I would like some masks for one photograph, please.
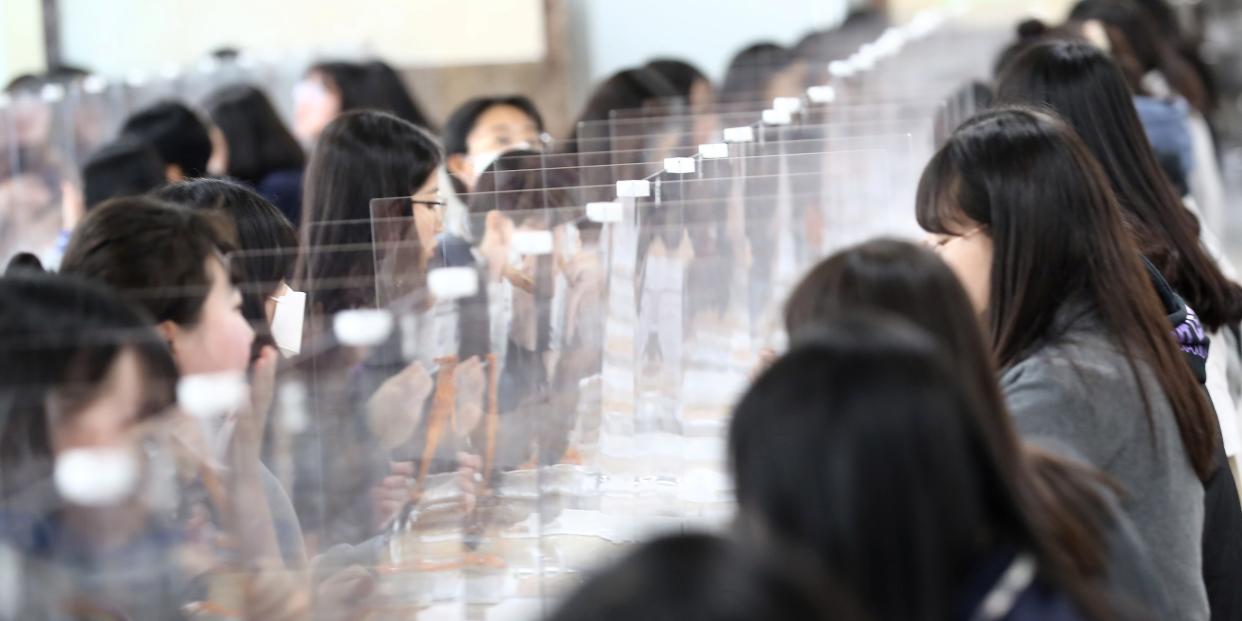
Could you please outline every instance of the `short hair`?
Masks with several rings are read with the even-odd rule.
[[[160,156],[148,142],[137,138],[123,136],[99,149],[88,159],[83,168],[83,188],[86,208],[90,209],[111,198],[143,194],[162,185],[165,181],[164,165]]]
[[[154,147],[165,164],[177,165],[187,177],[204,176],[212,151],[212,146],[207,128],[197,115],[183,103],[169,100],[157,103],[138,112],[127,119],[122,128],[122,134],[146,140]]]
[[[478,122],[479,117],[492,108],[500,106],[508,106],[519,109],[530,118],[541,133],[544,129],[544,122],[538,110],[529,98],[519,95],[510,96],[478,97],[469,100],[458,107],[446,122],[442,136],[446,155],[463,154],[467,153],[467,138]]]
[[[183,325],[194,325],[199,318],[211,284],[207,263],[208,258],[231,252],[235,246],[232,233],[225,222],[205,212],[183,208],[148,197],[127,197],[107,201],[86,215],[71,238],[61,265],[61,273],[77,275],[107,284],[132,303],[145,309],[155,322],[171,321]]]

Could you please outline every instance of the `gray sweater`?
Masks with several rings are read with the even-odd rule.
[[[1105,335],[1089,314],[1070,322],[1062,339],[1037,351],[1004,372],[1001,386],[1022,437],[1054,451],[1067,446],[1074,455],[1118,480],[1126,494],[1121,503],[1157,563],[1158,574],[1177,619],[1192,621],[1206,621],[1210,614],[1202,573],[1202,539],[1204,516],[1204,489],[1183,446],[1173,412],[1151,371],[1140,365],[1141,381],[1152,404],[1151,423],[1147,420],[1138,386],[1126,360],[1111,338]]]

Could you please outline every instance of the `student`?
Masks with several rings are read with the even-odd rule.
[[[244,84],[225,87],[210,95],[205,106],[216,130],[223,136],[223,147],[218,146],[211,159],[219,169],[214,174],[229,176],[253,187],[266,199],[279,208],[291,222],[298,222],[300,217],[302,174],[305,163],[305,156],[300,145],[287,128],[265,94],[256,87]]]
[[[392,67],[378,61],[367,64],[335,61],[317,63],[309,68],[302,81],[296,86],[294,95],[295,107],[293,129],[296,136],[306,145],[312,145],[321,131],[339,115],[348,111],[369,109],[387,112],[420,127],[428,127],[427,117],[420,111]]]
[[[1006,102],[1048,106],[1073,126],[1104,169],[1141,252],[1158,272],[1155,278],[1173,328],[1198,381],[1206,385],[1222,434],[1215,464],[1236,467],[1226,454],[1224,439],[1234,446],[1239,441],[1237,407],[1228,386],[1227,369],[1231,352],[1223,330],[1242,321],[1242,288],[1227,278],[1201,242],[1201,228],[1162,174],[1156,156],[1146,142],[1120,70],[1104,53],[1084,43],[1050,42],[1037,45],[1017,57],[1000,77],[999,94]],[[1242,613],[1242,600],[1234,586],[1242,577],[1242,508],[1239,504],[1234,470],[1217,467],[1206,481],[1207,505],[1204,528],[1204,574],[1213,618],[1233,618]]]
[[[427,274],[432,266],[445,264],[446,246],[436,243],[442,226],[436,171],[443,159],[438,144],[428,132],[385,112],[359,111],[344,113],[324,129],[309,161],[300,235],[302,252],[295,270],[295,287],[308,293],[307,338],[321,338],[330,344],[333,317],[345,311],[384,308],[413,322],[411,334],[449,334],[445,339],[415,338],[410,351],[403,347],[397,330],[361,360],[345,348],[336,348],[317,359],[311,386],[319,434],[331,448],[331,460],[324,463],[325,484],[308,486],[307,497],[325,507],[318,524],[324,546],[372,541],[375,534],[409,498],[408,478],[423,456],[428,419],[417,405],[426,403],[435,380],[430,363],[440,356],[456,355],[463,363],[487,351],[486,302],[441,303],[428,293]],[[369,504],[372,491],[385,498],[382,509]],[[371,490],[372,483],[396,476],[389,487]],[[391,199],[377,203],[382,212],[372,213],[372,199]],[[473,431],[473,425],[462,424],[458,428],[463,435]],[[361,430],[351,413],[370,423]],[[395,508],[388,502],[400,498]]]
[[[544,123],[539,112],[529,98],[519,95],[496,97],[476,97],[464,103],[454,111],[445,125],[443,134],[446,170],[467,189],[471,189],[484,169],[505,151],[513,149],[535,149],[543,144]]]
[[[775,97],[801,97],[805,91],[809,67],[807,61],[799,58],[789,49],[771,42],[765,42],[752,45],[737,53],[730,62],[717,96],[717,101],[723,104],[734,106],[751,103],[769,107]]]
[[[654,621],[753,621],[781,619],[815,621],[860,619],[865,617],[846,604],[844,597],[809,578],[814,572],[806,567],[761,554],[723,538],[700,534],[687,534],[661,538],[645,544],[590,579],[555,610],[549,619],[553,621],[629,621],[635,619]]]
[[[1224,225],[1225,199],[1214,140],[1206,118],[1216,106],[1196,69],[1174,48],[1175,42],[1166,38],[1144,9],[1136,3],[1120,0],[1083,0],[1074,6],[1069,19],[1085,28],[1094,28],[1104,33],[1101,41],[1091,41],[1107,50],[1121,68],[1135,97],[1141,118],[1158,153],[1178,156],[1197,210],[1209,229],[1220,230]],[[1189,135],[1189,150],[1182,134],[1162,132],[1158,123],[1169,124],[1173,116],[1183,122]],[[1167,144],[1161,140],[1167,136],[1178,140]]]
[[[173,182],[205,175],[212,152],[212,145],[207,128],[195,113],[182,103],[170,100],[158,103],[139,111],[128,118],[122,127],[121,134],[143,140],[152,145],[164,162],[166,181]]]
[[[623,110],[635,110],[677,99],[678,93],[677,88],[657,72],[644,68],[621,70],[598,85],[592,93],[576,120],[567,145],[568,151],[578,153],[605,153],[619,147],[610,132],[598,126],[603,122],[611,119],[614,111]],[[605,159],[602,163],[610,163]]]
[[[153,193],[152,197],[189,208],[214,210],[224,214],[237,234],[238,246],[236,257],[241,271],[242,312],[255,331],[255,356],[264,346],[275,345],[285,352],[301,350],[300,329],[296,339],[282,334],[274,335],[273,325],[277,307],[283,297],[295,292],[287,284],[292,281],[298,246],[296,230],[278,209],[254,191],[235,182],[219,179],[197,179],[167,186]],[[296,309],[299,317],[305,309]]]
[[[20,553],[22,570],[12,575],[24,585],[23,618],[45,618],[75,597],[94,610],[118,609],[136,618],[180,618],[180,607],[187,602],[189,578],[178,564],[176,526],[156,518],[135,472],[153,465],[125,458],[140,454],[138,442],[168,415],[175,402],[176,370],[166,347],[144,319],[104,287],[76,279],[39,275],[0,280],[0,389],[4,425],[0,429],[0,471],[3,475],[0,526],[5,544]],[[84,459],[111,465],[114,486],[87,494],[74,484],[82,475],[73,463]]]
[[[192,536],[192,524],[169,513],[168,504],[176,502],[181,464],[202,468],[202,456],[183,449],[188,436],[175,423],[177,371],[168,349],[144,315],[98,285],[72,278],[44,276],[0,279],[0,384],[6,424],[0,432],[5,479],[0,526],[7,551],[21,555],[11,576],[24,594],[11,613],[21,618],[60,618],[65,616],[186,619],[186,604],[201,605],[204,600],[231,608],[244,618],[297,619],[306,614],[304,590],[268,565],[231,566]],[[240,598],[221,601],[218,592],[204,592],[201,574],[222,569],[231,570],[238,581]],[[14,488],[15,475],[36,474],[33,487],[29,478]],[[264,514],[257,507],[246,507],[246,514]]]
[[[325,128],[308,164],[300,235],[303,251],[297,269],[298,279],[307,292],[312,310],[316,315],[329,316],[343,310],[376,307],[375,254],[371,211],[373,199],[416,196],[433,198],[439,191],[436,170],[443,162],[440,148],[433,135],[392,115],[368,110],[343,114]],[[428,262],[435,247],[434,237],[443,225],[438,205],[424,202],[410,205]],[[351,245],[360,245],[357,251],[339,249]],[[327,282],[339,283],[330,287],[320,284]]]
[[[793,348],[758,377],[735,407],[727,448],[739,507],[739,528],[746,537],[788,549],[806,549],[872,619],[905,621],[980,618],[985,601],[1000,599],[1008,605],[983,617],[998,619],[1113,619],[1113,609],[1058,556],[1057,545],[1024,508],[1013,460],[1001,457],[980,424],[982,404],[952,369],[933,338],[904,322],[875,315],[839,319],[795,337]]]
[[[1087,581],[1106,581],[1119,602],[1138,604],[1164,618],[1172,612],[1154,572],[1154,564],[1132,523],[1122,514],[1112,491],[1095,471],[1032,446],[1022,446],[1003,401],[981,326],[966,294],[951,269],[930,250],[908,242],[881,238],[839,251],[812,268],[790,295],[785,308],[785,332],[797,335],[846,312],[877,311],[905,319],[924,330],[941,344],[952,367],[983,405],[979,422],[998,458],[1008,462],[1023,493],[1018,496],[1028,518],[1054,537],[1057,555]]]
[[[143,308],[170,349],[181,375],[242,374],[251,368],[254,333],[241,311],[242,299],[223,258],[236,247],[227,226],[207,214],[144,197],[113,200],[92,211],[76,231],[66,252],[61,272],[103,282],[131,302]],[[288,497],[270,471],[258,463],[257,446],[246,466],[254,472],[267,506],[253,518],[263,529],[262,516],[270,512],[266,526],[274,527],[279,546],[277,552],[289,567],[304,567],[305,557],[299,524]],[[277,353],[271,347],[264,349],[252,367],[256,387],[272,382]],[[262,430],[268,405],[260,401],[250,405],[246,419]],[[251,483],[247,480],[239,480],[239,486]],[[257,396],[265,392],[256,388]]]
[[[165,167],[159,155],[147,142],[131,137],[122,137],[100,149],[87,160],[82,172],[85,206],[88,210],[111,198],[140,195],[160,186],[166,182]]]
[[[1186,619],[1206,619],[1209,613],[1202,575],[1203,481],[1213,472],[1216,435],[1210,405],[1180,353],[1105,174],[1070,126],[1046,114],[1023,108],[1000,108],[977,116],[959,128],[925,168],[917,195],[917,217],[938,251],[963,282],[977,312],[983,314],[991,350],[1002,372],[1002,390],[1020,432],[1030,440],[1050,439],[1067,446],[1088,463],[1116,479],[1124,488],[1122,505],[1150,549],[1163,556],[1158,571],[1174,609]]]

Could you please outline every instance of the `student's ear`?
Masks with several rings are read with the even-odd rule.
[[[180,329],[174,321],[166,320],[157,324],[155,327],[161,338],[168,346],[170,351],[175,357],[175,343],[179,335]]]
[[[464,183],[468,183],[473,180],[473,174],[472,165],[468,157],[464,154],[453,154],[448,156],[445,162],[445,166],[448,172],[459,179]]]
[[[180,166],[175,164],[167,164],[165,167],[165,172],[166,180],[170,183],[178,183],[186,179],[184,172]]]

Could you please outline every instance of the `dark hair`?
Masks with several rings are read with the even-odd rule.
[[[431,177],[443,159],[436,139],[425,130],[389,114],[372,111],[356,111],[341,115],[326,127],[312,153],[305,178],[303,213],[300,235],[303,251],[296,270],[296,279],[308,294],[311,308],[329,315],[349,308],[374,307],[376,298],[374,246],[380,241],[373,236],[371,205],[372,199],[410,196]]]
[[[718,100],[723,103],[742,103],[755,100],[756,96],[761,96],[774,76],[799,60],[791,50],[775,43],[765,42],[751,45],[737,53],[730,62],[718,93]]]
[[[195,113],[183,104],[175,101],[163,101],[142,110],[129,117],[122,127],[122,135],[133,136],[148,142],[153,146],[165,164],[178,166],[186,177],[196,177],[204,175],[212,152],[212,147],[207,128]]]
[[[807,575],[774,559],[761,557],[751,550],[725,539],[709,535],[690,534],[661,538],[644,545],[595,576],[571,595],[549,618],[553,621],[723,621],[857,619],[842,605],[840,597],[831,598],[823,580],[809,580]]]
[[[1113,55],[1117,59],[1132,90],[1137,93],[1143,93],[1142,80],[1145,74],[1158,69],[1168,81],[1169,85],[1199,111],[1207,111],[1211,106],[1206,87],[1193,67],[1174,48],[1175,42],[1168,40],[1156,25],[1147,11],[1130,0],[1081,0],[1071,10],[1070,19],[1079,22],[1096,20],[1105,25]]]
[[[1201,479],[1212,471],[1217,426],[1207,401],[1178,350],[1157,297],[1103,170],[1070,126],[1050,115],[1020,107],[1002,107],[976,116],[959,128],[926,166],[917,191],[917,217],[926,231],[948,233],[976,224],[985,228],[993,244],[987,327],[994,356],[1001,369],[1011,367],[1045,343],[1056,339],[1054,320],[1060,310],[1074,303],[1086,303],[1099,315],[1103,329],[1116,340],[1137,380],[1139,363],[1149,366],[1174,412],[1185,449]],[[1142,381],[1138,383],[1150,423],[1151,402]]]
[[[303,168],[305,157],[300,145],[287,128],[265,94],[255,86],[240,84],[219,89],[209,97],[205,106],[212,121],[224,136],[228,150],[228,175],[256,186],[270,173]]]
[[[239,288],[243,296],[243,314],[256,330],[256,347],[271,343],[264,303],[281,282],[292,280],[297,251],[297,235],[293,227],[279,210],[253,190],[232,181],[217,179],[198,179],[170,185],[154,193],[152,197],[188,208],[214,210],[227,215],[236,232],[240,261],[230,261],[230,267],[240,273],[243,282]]]
[[[11,499],[30,485],[49,478],[51,454],[47,396],[64,388],[67,396],[89,394],[105,377],[120,352],[128,348],[138,354],[144,368],[143,379],[148,383],[147,402],[138,417],[143,418],[159,414],[174,403],[177,371],[166,345],[153,330],[148,319],[101,285],[69,277],[43,274],[0,278],[0,474],[0,498]]]
[[[582,146],[576,144],[580,136],[580,124],[609,120],[611,113],[618,110],[628,110],[639,109],[656,102],[678,97],[679,93],[675,86],[657,72],[646,68],[623,70],[611,76],[597,86],[580,113],[571,132],[570,146],[580,151]]]
[[[381,61],[362,63],[330,61],[313,64],[307,73],[319,73],[326,77],[340,98],[342,112],[367,109],[387,112],[417,126],[433,129],[428,119],[411,96],[401,79],[392,67]]]
[[[443,134],[444,152],[448,155],[464,154],[468,152],[467,141],[469,134],[473,131],[478,120],[482,115],[493,107],[506,106],[518,109],[532,120],[540,132],[544,131],[544,122],[538,110],[528,97],[518,95],[511,96],[477,97],[469,100],[458,107],[449,118],[444,127]]]
[[[680,97],[685,98],[688,103],[695,84],[700,82],[710,84],[710,80],[698,68],[687,62],[681,60],[661,58],[649,61],[643,68],[659,75],[677,92]]]
[[[1004,102],[1048,106],[1075,129],[1104,170],[1142,253],[1163,273],[1173,288],[1182,295],[1211,331],[1242,320],[1242,287],[1228,280],[1201,245],[1197,220],[1184,206],[1166,176],[1147,139],[1121,72],[1104,53],[1084,43],[1053,41],[1034,46],[1014,60],[1000,78],[997,94]]]
[[[966,293],[953,271],[928,248],[895,239],[877,239],[839,251],[814,267],[795,288],[785,307],[786,332],[797,335],[847,313],[880,311],[909,321],[937,340],[957,376],[984,407],[976,412],[983,416],[977,422],[987,438],[994,459],[1014,476],[1023,510],[1039,532],[1049,533],[1058,545],[1050,550],[1051,560],[1072,571],[1091,578],[1105,576],[1108,554],[1103,533],[1111,526],[1105,503],[1091,487],[1097,477],[1085,469],[1043,452],[1025,451],[1013,426],[996,379],[996,372],[977,316]]]
[[[796,56],[811,63],[824,64],[836,60],[844,60],[857,51],[864,45],[877,39],[891,23],[882,11],[867,7],[853,10],[840,25],[835,28],[818,30],[807,34],[794,47],[793,51]]]
[[[164,184],[166,180],[163,162],[159,155],[149,143],[135,137],[121,137],[101,148],[88,159],[83,168],[83,189],[86,208],[90,209],[108,199],[143,194]]]
[[[802,334],[791,349],[756,380],[735,409],[729,433],[729,455],[743,522],[789,546],[809,546],[832,575],[881,621],[953,618],[968,578],[987,559],[1007,547],[1036,556],[1042,580],[1063,589],[1072,588],[1072,577],[1051,561],[1053,546],[1024,513],[1014,467],[999,459],[979,423],[983,406],[956,376],[941,351],[926,334],[903,322],[860,315],[821,324],[815,334]]]
[[[205,213],[180,207],[147,197],[125,197],[106,202],[87,214],[75,231],[66,249],[61,268],[62,273],[76,275],[104,283],[120,293],[126,300],[144,309],[155,322],[171,321],[183,325],[192,325],[197,322],[211,285],[207,262],[210,257],[220,257],[233,250],[235,245],[227,225]]]

